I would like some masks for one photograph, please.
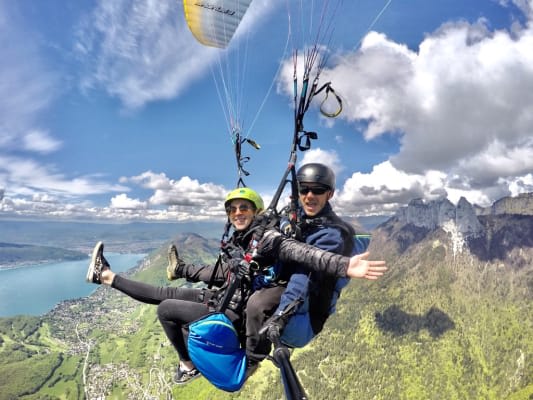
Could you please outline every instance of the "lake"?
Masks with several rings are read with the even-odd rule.
[[[85,280],[90,258],[84,260],[23,266],[19,268],[0,270],[0,318],[22,314],[27,315],[41,315],[51,310],[55,305],[64,300],[86,297],[97,289],[98,285],[87,283]],[[136,266],[138,262],[144,258],[147,254],[123,254],[106,252],[105,256],[115,272],[123,272]]]

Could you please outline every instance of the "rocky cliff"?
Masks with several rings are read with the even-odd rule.
[[[411,224],[417,227],[425,228],[429,230],[433,230],[439,227],[449,226],[451,222],[456,227],[457,231],[464,235],[474,237],[478,236],[484,229],[478,219],[474,208],[465,198],[461,198],[456,207],[448,199],[443,199],[429,202],[425,202],[421,199],[412,200],[407,207],[398,210],[396,216],[400,223]]]
[[[497,215],[508,214],[529,215],[533,215],[533,193],[523,193],[515,197],[505,197],[497,201],[491,206],[480,210],[480,215]]]
[[[490,207],[483,209],[474,206],[462,197],[456,206],[446,199],[428,202],[418,199],[412,200],[407,207],[400,209],[393,218],[381,226],[390,233],[395,232],[390,237],[395,239],[399,252],[407,250],[410,246],[423,241],[430,233],[440,230],[447,235],[454,255],[461,253],[466,249],[480,260],[487,261],[506,260],[515,267],[522,267],[530,262],[530,257],[533,252],[533,192],[512,198],[510,197],[499,200]]]

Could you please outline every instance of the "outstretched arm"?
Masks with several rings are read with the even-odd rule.
[[[314,246],[285,237],[278,232],[271,230],[266,232],[259,244],[258,249],[258,253],[260,257],[271,258],[276,258],[283,262],[296,262],[311,270],[322,272],[338,277],[362,278],[374,280],[381,276],[387,269],[384,261],[368,261],[369,252],[351,257],[351,258],[322,250]]]

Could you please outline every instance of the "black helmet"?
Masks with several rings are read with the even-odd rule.
[[[304,183],[317,183],[326,186],[330,188],[330,190],[335,190],[335,174],[330,168],[323,164],[317,163],[309,163],[300,167],[297,173],[297,180],[299,184]]]

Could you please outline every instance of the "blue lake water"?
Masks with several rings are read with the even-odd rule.
[[[28,315],[41,315],[51,310],[55,305],[64,300],[86,297],[96,290],[98,285],[87,283],[85,279],[90,258],[84,260],[32,265],[12,269],[0,270],[0,317],[12,316],[21,314]],[[115,272],[122,272],[135,267],[147,254],[122,254],[106,252],[106,257]]]

